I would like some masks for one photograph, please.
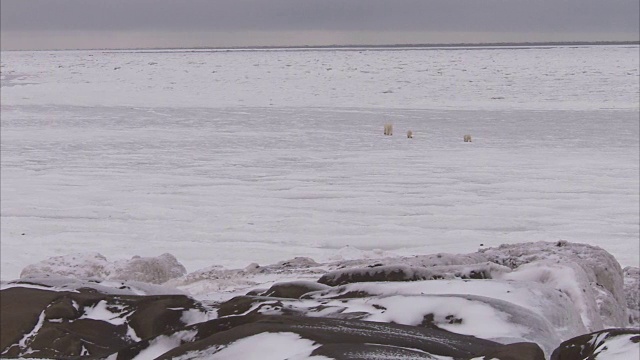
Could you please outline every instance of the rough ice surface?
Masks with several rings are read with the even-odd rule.
[[[639,324],[638,267],[640,263],[640,141],[639,46],[581,46],[571,47],[324,51],[146,51],[2,52],[1,137],[2,167],[0,186],[1,288],[28,286],[61,291],[89,287],[120,294],[154,294],[187,292],[202,300],[217,302],[291,280],[301,286],[324,275],[391,273],[395,268],[416,279],[433,275],[443,279],[406,283],[354,283],[313,292],[290,309],[323,301],[333,305],[319,315],[367,313],[371,320],[416,323],[430,312],[440,324],[474,334],[487,313],[501,342],[527,339],[541,343],[547,354],[556,342],[587,330]],[[440,300],[447,299],[487,310],[465,313],[467,324],[445,323],[455,310]],[[160,338],[147,350],[158,354],[182,341],[179,337]],[[358,298],[340,301],[330,296],[353,290],[370,294],[371,305]],[[183,311],[183,322],[192,323],[214,318],[218,314]],[[426,291],[436,299],[410,311],[405,304]],[[412,129],[414,137],[382,136],[383,124],[392,123],[398,135]],[[85,316],[113,322],[98,304]],[[311,346],[302,339],[278,339],[304,346],[302,357]],[[484,280],[463,280],[477,270],[489,276]],[[514,314],[529,319],[528,327],[508,319]],[[462,142],[464,134],[472,134],[473,143]],[[390,309],[385,315],[372,304]],[[275,305],[259,311],[279,311]]]
[[[627,109],[638,110],[638,46],[623,46],[584,46],[558,47],[437,49],[337,51],[332,49],[315,51],[125,51],[3,52],[3,99],[12,105],[63,105],[96,107],[160,107],[199,108],[294,107],[402,109],[502,109],[561,110]],[[167,114],[163,110],[149,113],[152,118],[163,119]],[[405,130],[394,121],[394,127],[399,135]],[[411,128],[416,136],[427,133]],[[379,122],[380,136],[384,122]],[[465,133],[458,133],[460,141]]]
[[[146,257],[134,256],[129,260],[118,260],[110,263],[103,255],[96,253],[78,253],[75,254],[53,257],[25,267],[20,274],[20,278],[37,277],[55,275],[83,279],[92,278],[102,280],[108,279],[130,281],[135,281],[156,284],[164,283],[171,279],[179,277],[186,274],[186,270],[173,255],[166,253],[156,257]]]
[[[303,255],[323,262],[344,254],[359,256],[351,250],[412,254],[473,252],[479,247],[530,241],[574,241],[598,245],[612,253],[623,266],[639,266],[639,207],[638,46],[632,46],[526,48],[388,51],[102,52],[2,52],[2,173],[1,192],[2,280],[16,279],[26,264],[87,249],[113,260],[173,254],[190,272],[212,265],[239,268],[251,263],[266,264]],[[413,129],[414,139],[382,135],[382,125],[390,121],[398,131]],[[471,133],[474,143],[463,143],[462,135]]]

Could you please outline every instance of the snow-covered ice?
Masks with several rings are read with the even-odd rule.
[[[214,265],[241,269],[251,263],[268,264],[302,255],[320,262],[345,258],[437,253],[471,253],[479,248],[519,242],[568,240],[600,246],[614,255],[622,265],[639,266],[639,55],[637,46],[581,46],[508,49],[306,51],[2,52],[1,108],[1,279],[16,279],[25,266],[51,257],[86,251],[98,252],[112,261],[171,253],[191,272]],[[384,123],[392,123],[398,135],[411,128],[415,138],[382,135]],[[473,143],[463,143],[463,134],[472,134]]]

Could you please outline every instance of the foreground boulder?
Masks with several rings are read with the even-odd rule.
[[[207,312],[203,305],[185,295],[132,295],[125,289],[114,288],[115,294],[108,294],[93,287],[82,287],[69,291],[38,284],[14,283],[0,291],[1,317],[1,357],[69,358],[76,357],[122,359],[145,358],[171,359],[181,355],[185,359],[201,359],[217,354],[222,358],[237,358],[249,351],[271,346],[274,340],[282,346],[275,349],[287,357],[296,355],[325,356],[336,359],[396,359],[400,356],[429,359],[440,356],[462,359],[476,358],[485,354],[499,354],[502,344],[472,336],[454,333],[435,326],[415,326],[348,319],[308,317],[300,311],[296,315],[264,315],[259,312],[228,316],[221,310],[218,319],[208,320],[215,312]],[[535,355],[543,351],[535,344],[530,344],[518,350],[535,360],[544,359]]]
[[[264,266],[252,264],[243,269],[225,269],[216,265],[182,277],[183,268],[172,255],[110,262],[98,254],[57,257],[24,269],[22,280],[0,284],[0,357],[143,359],[166,358],[196,359],[209,358],[245,358],[247,353],[262,357],[266,352],[279,358],[342,359],[454,358],[458,359],[541,360],[554,354],[559,359],[638,358],[637,334],[624,329],[600,331],[605,328],[629,326],[638,321],[638,268],[625,268],[624,274],[615,260],[602,249],[582,244],[538,242],[503,246],[465,255],[443,254],[340,261],[322,264],[304,257]],[[182,292],[186,290],[205,296],[201,302]],[[62,278],[54,275],[63,273],[70,276]],[[162,285],[148,284],[165,281]]]
[[[509,272],[509,268],[494,263],[486,262],[482,263],[469,265],[450,265],[426,267],[403,265],[375,265],[362,268],[356,268],[336,270],[323,275],[318,281],[319,283],[334,286],[342,285],[351,283],[366,282],[401,281],[412,281],[446,279],[488,279],[492,278],[494,273]]]
[[[310,292],[325,290],[331,287],[318,283],[306,281],[295,281],[293,282],[286,282],[276,283],[266,290],[251,291],[248,295],[255,295],[271,297],[297,299]]]
[[[214,331],[209,335],[202,329],[206,324],[195,325],[186,330],[193,332],[187,341],[162,355],[157,359],[170,359],[178,357],[182,359],[203,359],[216,355],[220,358],[236,358],[249,357],[268,348],[271,356],[275,352],[284,358],[295,357],[306,357],[323,356],[335,359],[396,359],[401,358],[432,359],[436,356],[450,357],[458,359],[469,359],[497,351],[502,345],[489,341],[436,329],[427,329],[408,326],[352,320],[279,316],[248,315],[233,318],[238,325],[226,331]],[[530,344],[528,349],[521,349],[523,353],[541,354],[543,352],[534,344]],[[140,352],[153,353],[153,346],[160,346],[160,341],[150,341],[148,347]],[[209,329],[216,329],[221,320],[212,320],[217,325]],[[534,360],[543,360],[544,357],[529,357]],[[119,353],[116,359],[122,359]]]
[[[603,249],[586,244],[570,243],[566,241],[544,242],[510,244],[481,250],[482,255],[487,256],[487,260],[519,271],[519,275],[507,274],[503,278],[519,281],[533,281],[547,284],[564,292],[573,300],[581,313],[587,329],[591,331],[601,330],[607,327],[623,327],[629,325],[622,269],[616,259]]]
[[[576,337],[563,342],[551,355],[551,360],[595,360],[618,359],[640,359],[640,329],[623,328],[625,329],[608,329]]]
[[[117,349],[126,347],[145,338],[181,328],[191,321],[206,321],[205,312],[202,306],[191,298],[184,295],[155,295],[141,296],[130,294],[108,294],[89,287],[80,288],[70,291],[48,288],[46,286],[28,285],[21,286],[17,285],[0,290],[0,354],[4,357],[60,358],[74,356],[84,356],[99,357],[107,355]]]
[[[564,339],[584,334],[586,330],[578,313],[569,298],[561,292],[536,283],[511,282],[498,280],[467,280],[456,279],[407,282],[375,282],[355,283],[306,293],[297,299],[267,296],[238,296],[218,305],[218,316],[233,316],[254,314],[277,315],[291,315],[307,317],[321,317],[348,320],[360,320],[409,325],[423,328],[442,329],[456,333],[470,335],[502,343],[525,342],[536,342],[548,356]]]

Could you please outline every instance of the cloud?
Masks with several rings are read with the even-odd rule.
[[[275,33],[298,32],[310,34],[332,32],[337,33],[360,32],[386,34],[419,33],[456,33],[587,34],[618,36],[623,33],[632,36],[640,31],[640,2],[634,0],[393,0],[169,0],[2,0],[0,13],[3,38],[11,40],[11,36],[46,36],[47,34],[114,33],[151,34],[155,32],[169,34],[188,33],[217,35],[247,33]]]

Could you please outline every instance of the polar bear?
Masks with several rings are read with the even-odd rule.
[[[408,130],[407,133],[407,138],[413,138],[413,134],[412,130]]]
[[[464,135],[464,142],[472,142],[472,140],[471,135]]]
[[[385,124],[384,127],[384,135],[388,135],[389,136],[393,135],[393,125],[391,124]]]

